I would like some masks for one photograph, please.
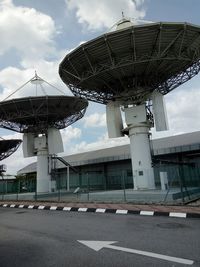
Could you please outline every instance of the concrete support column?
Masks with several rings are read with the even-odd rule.
[[[49,167],[48,158],[48,152],[47,148],[42,148],[44,149],[38,149],[37,154],[37,193],[42,193],[51,192],[51,176],[50,176],[48,171]]]
[[[154,172],[153,172],[151,156],[149,137],[149,125],[144,123],[143,124],[133,125],[129,126],[130,148],[132,164],[133,179],[134,185],[134,190],[147,189],[155,189]]]

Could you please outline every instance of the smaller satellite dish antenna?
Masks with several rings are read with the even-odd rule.
[[[28,157],[37,156],[37,192],[40,193],[49,192],[56,189],[51,187],[50,160],[51,156],[64,151],[62,138],[59,130],[67,127],[83,117],[88,105],[88,100],[73,96],[68,96],[59,89],[49,83],[40,77],[35,72],[35,76],[16,90],[3,101],[0,102],[0,127],[18,132],[23,133],[23,151],[24,157]],[[32,94],[34,86],[37,90],[41,89],[39,96],[36,91],[34,96],[28,96],[16,98],[13,98],[17,91],[28,88]],[[49,90],[53,90],[53,94],[49,96]]]
[[[1,137],[0,140],[0,161],[1,161],[10,156],[16,151],[22,142],[22,140],[18,139],[14,139],[6,140]]]

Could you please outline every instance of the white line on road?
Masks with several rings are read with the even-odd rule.
[[[137,254],[150,257],[157,258],[163,260],[179,263],[189,265],[191,265],[195,262],[192,260],[182,258],[174,257],[173,257],[161,254],[153,253],[151,252],[138,250],[121,247],[112,245],[111,244],[118,242],[116,241],[92,241],[80,240],[76,240],[79,242],[83,244],[96,251],[98,251],[102,249],[103,248],[107,248],[116,250],[121,251]]]

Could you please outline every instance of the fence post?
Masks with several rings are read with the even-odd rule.
[[[89,173],[87,171],[87,192],[88,190],[87,198],[88,202],[89,200],[89,189],[90,191],[89,184]]]
[[[126,190],[125,185],[125,172],[123,169],[122,174],[122,184],[124,196],[124,202],[127,202],[126,197],[126,192],[125,188]]]
[[[35,201],[37,201],[37,179],[36,177],[35,190]]]
[[[69,166],[67,166],[67,190],[69,193],[70,189],[70,179],[69,174],[70,176],[69,171]]]
[[[2,200],[4,200],[5,190],[5,180],[3,178],[3,189]]]
[[[59,189],[58,192],[58,200],[60,203],[61,197],[61,189],[60,191],[61,187],[60,175],[57,175],[59,188],[57,189]]]
[[[19,194],[18,196],[19,192],[19,180],[17,180],[17,202],[19,199]]]

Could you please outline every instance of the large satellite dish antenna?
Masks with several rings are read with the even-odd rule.
[[[168,22],[150,23],[135,25],[129,19],[123,18],[116,24],[116,30],[105,34],[98,37],[81,45],[67,55],[60,64],[59,71],[60,76],[64,83],[70,88],[74,95],[84,97],[92,101],[107,105],[107,113],[108,131],[110,137],[117,137],[123,134],[122,124],[119,107],[123,107],[127,128],[130,139],[132,165],[134,184],[134,189],[150,189],[155,188],[154,178],[149,141],[149,131],[155,122],[157,130],[167,130],[166,110],[163,96],[187,81],[199,73],[200,67],[200,27],[187,23],[178,23]]]
[[[0,127],[23,133],[23,151],[24,157],[29,157],[37,155],[37,191],[38,193],[51,191],[51,178],[49,172],[49,156],[54,155],[64,151],[61,135],[59,130],[65,128],[83,117],[88,105],[88,101],[79,97],[63,95],[64,93],[44,80],[36,74],[36,75],[3,101],[0,102]],[[15,94],[25,88],[30,88],[29,92],[33,95],[17,98],[13,98]],[[53,88],[54,90],[54,94],[48,95],[49,90]],[[40,96],[38,94],[40,89]],[[41,95],[42,92],[45,95]]]

